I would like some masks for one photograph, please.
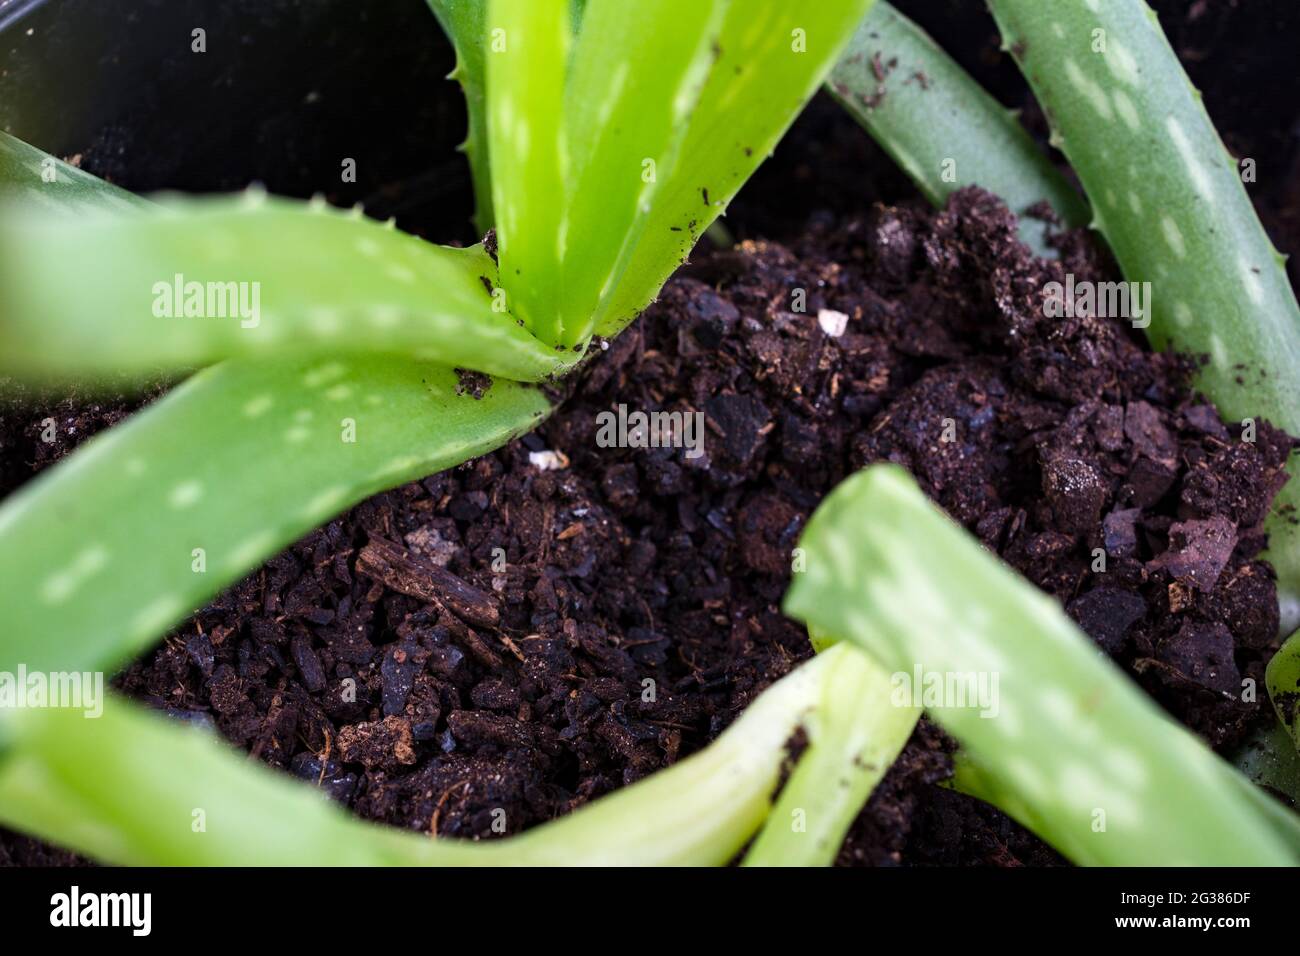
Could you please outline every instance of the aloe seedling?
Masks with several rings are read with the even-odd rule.
[[[121,660],[258,562],[363,496],[487,451],[535,424],[548,407],[541,395],[512,385],[560,375],[583,352],[592,329],[612,335],[650,301],[697,236],[724,207],[819,83],[870,0],[837,0],[795,13],[782,4],[689,3],[671,19],[658,3],[634,6],[644,32],[611,27],[629,8],[612,0],[590,0],[575,31],[564,5],[495,0],[481,18],[453,3],[462,82],[488,84],[484,103],[470,102],[472,136],[486,122],[489,181],[475,188],[494,197],[500,266],[482,249],[445,249],[316,204],[245,197],[111,213],[118,191],[48,175],[49,164],[11,145],[4,168],[14,200],[0,226],[0,336],[18,372],[67,374],[128,366],[188,367],[230,358],[203,379],[162,399],[136,426],[108,433],[0,508],[0,524],[8,529],[0,560],[14,572],[0,611],[21,625],[11,643],[25,655],[43,647],[94,646],[96,667]],[[237,279],[261,285],[258,322],[162,318],[154,313],[155,286],[176,276],[203,288]],[[77,546],[50,536],[63,517],[105,497],[107,475],[138,489],[93,512],[91,539]],[[452,365],[496,374],[496,399],[481,403],[454,393]],[[199,473],[193,457],[204,438],[233,439],[222,475]],[[106,573],[143,526],[154,528],[126,580]],[[675,73],[645,55],[642,44],[663,41],[681,60]],[[595,232],[591,202],[623,195]],[[92,594],[110,590],[115,613],[90,613]],[[188,455],[168,455],[166,434],[196,443]],[[529,100],[541,82],[560,84],[559,100]],[[51,210],[72,184],[75,218]],[[625,77],[614,86],[596,81],[604,69]],[[59,281],[71,262],[79,282]],[[562,163],[565,189],[553,189]]]
[[[124,425],[101,435],[0,505],[0,618],[0,669],[73,670],[114,667],[271,554],[367,495],[487,452],[536,425],[551,406],[534,384],[562,375],[584,354],[593,334],[614,335],[644,307],[774,144],[822,79],[871,0],[831,0],[797,10],[779,0],[648,3],[435,0],[433,6],[453,36],[470,113],[469,149],[481,228],[496,227],[497,250],[443,248],[323,204],[266,198],[258,189],[236,198],[143,202],[8,137],[0,141],[0,340],[10,373],[42,378],[209,366]],[[111,699],[101,721],[70,720],[61,712],[6,716],[0,728],[0,811],[5,821],[119,862],[282,862],[309,842],[322,862],[603,861],[720,862],[739,848],[765,814],[786,737],[819,699],[832,664],[817,661],[770,691],[725,739],[666,775],[500,849],[433,846],[355,824],[180,729]],[[239,838],[180,849],[154,832],[160,814],[195,806],[195,787]],[[496,379],[482,400],[459,394],[454,366],[489,373]],[[169,756],[186,771],[161,782],[148,769]],[[656,810],[629,831],[638,793]],[[98,771],[119,781],[114,794],[91,784]]]
[[[113,666],[263,558],[364,495],[485,451],[535,424],[550,404],[531,384],[566,374],[597,335],[615,335],[647,304],[807,99],[869,0],[830,0],[792,13],[788,3],[658,3],[430,0],[457,47],[481,229],[496,226],[496,248],[440,249],[359,216],[261,196],[145,206],[18,144],[0,144],[0,170],[20,196],[0,226],[0,337],[17,372],[50,376],[214,364],[127,426],[103,436],[0,508],[0,574],[14,585],[0,605],[20,633],[0,641],[0,659],[55,669]],[[119,862],[286,862],[289,833],[309,841],[318,862],[722,862],[768,818],[746,862],[829,862],[855,813],[908,737],[920,710],[885,697],[886,674],[931,669],[998,673],[1004,698],[988,718],[940,703],[930,710],[965,746],[956,782],[1005,808],[1080,862],[1293,862],[1296,823],[1175,726],[1101,660],[1059,611],[985,556],[893,475],[872,471],[835,492],[808,530],[809,569],[791,591],[789,609],[846,641],[763,695],[735,729],[702,755],[556,824],[484,849],[377,834],[180,729],[112,701],[103,724],[86,729],[56,712],[0,723],[0,814],[9,822]],[[969,178],[1004,192],[1019,211],[1044,198],[1075,224],[1085,208],[1007,115],[896,14],[882,9],[858,37],[857,74],[882,84],[874,42],[899,42],[937,87],[894,85],[863,119],[934,201]],[[1205,221],[1174,206],[1162,250],[1120,259],[1131,279],[1214,267],[1182,230]],[[198,788],[238,836],[222,847],[182,848],[159,838],[156,815],[183,821]],[[259,290],[231,323],[185,323],[191,285],[210,296],[242,281]],[[1118,86],[1108,93],[1116,143],[1133,148],[1129,117],[1152,123],[1162,101]],[[1107,181],[1081,152],[1085,185],[1113,242],[1135,242],[1136,222],[1117,219]],[[147,804],[95,793],[72,754],[88,747],[125,793],[154,792]],[[798,725],[809,744],[769,814],[783,744]],[[113,744],[128,735],[188,772],[158,783],[141,757]],[[497,380],[481,403],[457,394],[453,365],[493,374]],[[1069,79],[1082,98],[1040,90],[1083,116],[1100,80],[1076,66]],[[1236,316],[1233,329],[1291,355],[1284,322],[1253,334]],[[1010,3],[1034,30],[1056,30],[1056,9]],[[1208,277],[1219,299],[1265,287]],[[126,552],[138,560],[129,580],[112,580],[108,570]],[[1170,189],[1199,189],[1196,167],[1186,163]],[[81,286],[58,282],[71,261],[85,274]],[[1171,791],[1184,798],[1164,815],[1151,809]],[[1233,207],[1234,232],[1249,233],[1246,213]],[[1100,65],[1122,83],[1127,60]],[[953,149],[950,157],[934,133],[960,136]],[[1072,5],[1063,16],[1075,28],[1087,18]],[[1130,209],[1163,197],[1139,192]]]

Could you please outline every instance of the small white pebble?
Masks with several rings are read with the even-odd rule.
[[[827,309],[820,309],[818,315],[818,321],[821,328],[828,336],[838,338],[845,332],[849,318],[847,314],[838,311]]]
[[[568,458],[561,452],[550,450],[529,452],[530,464],[542,471],[557,470],[562,470],[568,467],[570,463]]]

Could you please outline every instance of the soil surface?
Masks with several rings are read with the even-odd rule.
[[[881,206],[865,217],[815,223],[795,245],[753,242],[702,256],[666,287],[660,301],[581,373],[561,410],[535,434],[453,471],[377,496],[307,537],[218,599],[117,679],[121,690],[177,716],[207,724],[258,758],[323,789],[364,817],[442,835],[489,837],[498,807],[514,833],[663,768],[714,739],[760,691],[811,653],[804,633],[778,612],[798,534],[821,497],[855,468],[880,459],[903,463],[944,508],[1031,580],[1059,599],[1088,633],[1181,720],[1221,749],[1237,743],[1266,708],[1239,699],[1242,677],[1259,679],[1278,626],[1272,571],[1254,558],[1291,441],[1261,421],[1250,441],[1187,388],[1191,360],[1150,354],[1115,320],[1044,318],[1043,289],[1048,281],[1104,277],[1083,237],[1065,237],[1061,263],[1033,259],[1015,239],[1015,221],[997,199],[972,188],[957,195],[944,212]],[[924,724],[859,819],[841,857],[856,864],[1048,862],[1054,854],[997,813],[935,786],[949,774],[948,744]],[[681,448],[599,448],[597,416],[622,404],[629,410],[703,412],[706,438],[698,458]],[[36,470],[66,449],[39,442],[40,422],[53,413],[69,446],[120,413],[104,406],[63,406],[50,413],[5,414],[5,447],[27,447]],[[642,700],[646,678],[659,688],[653,703]]]
[[[647,313],[582,373],[564,407],[535,434],[461,468],[375,497],[299,542],[202,611],[119,677],[120,688],[180,718],[198,721],[368,817],[415,830],[488,838],[497,807],[514,833],[644,776],[706,745],[764,688],[810,654],[805,636],[778,613],[794,540],[822,495],[858,466],[885,458],[904,464],[954,517],[1049,593],[1175,716],[1224,751],[1269,715],[1239,699],[1242,678],[1256,678],[1276,641],[1276,599],[1259,532],[1290,441],[1260,422],[1251,442],[1186,387],[1191,360],[1150,355],[1129,330],[1105,319],[1045,320],[1040,291],[1050,279],[1115,277],[1082,236],[1064,238],[1062,263],[1033,261],[1014,241],[1014,222],[993,198],[969,190],[939,215],[904,201],[911,187],[836,107],[818,101],[737,201],[728,221],[738,236],[774,238],[698,255]],[[851,831],[841,864],[1041,864],[1061,859],[994,809],[937,786],[950,773],[949,742],[924,722]],[[1238,154],[1298,156],[1293,142],[1273,142],[1286,124],[1228,107],[1261,84],[1233,72],[1242,32],[1262,18],[1199,2],[1164,24]],[[140,397],[18,396],[0,405],[0,494],[4,494],[140,404]],[[1009,104],[1026,96],[982,12],[969,30],[951,3],[901,5],[933,30],[964,33],[939,39]],[[630,410],[703,412],[706,450],[598,448],[596,416],[622,403]],[[1284,251],[1296,251],[1297,198],[1285,175],[1261,176],[1262,213]],[[140,164],[127,161],[137,118],[123,117],[85,153],[84,168],[125,177]],[[428,199],[404,170],[361,164],[399,215]],[[67,863],[76,856],[0,831],[0,863]],[[402,226],[438,239],[464,238],[464,207],[450,227],[426,207]],[[309,196],[323,173],[275,182],[278,191]],[[132,184],[145,189],[179,184],[175,170]],[[219,181],[182,183],[192,188],[238,187],[222,165]],[[656,702],[641,701],[644,678],[656,680]],[[53,443],[41,437],[48,418],[58,422]]]

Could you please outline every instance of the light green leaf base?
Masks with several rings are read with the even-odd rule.
[[[733,858],[766,817],[791,734],[832,701],[827,689],[841,665],[853,668],[852,647],[821,654],[761,694],[732,727],[701,752],[556,821],[507,839],[476,842],[436,839],[361,822],[308,787],[258,765],[201,730],[150,713],[122,699],[110,698],[101,717],[91,720],[72,710],[11,711],[0,715],[0,822],[78,851],[104,863],[132,865],[283,866],[635,865],[640,866],[719,865]]]
[[[765,826],[746,854],[744,866],[828,866],[833,864],[848,831],[870,795],[907,742],[921,714],[920,708],[896,701],[891,676],[861,650],[845,642],[834,652],[840,659],[832,676],[826,681],[824,703],[803,723],[809,743],[785,784]]]

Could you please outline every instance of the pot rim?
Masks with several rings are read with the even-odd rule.
[[[47,0],[0,0],[0,32],[13,26],[29,14],[45,4]]]

